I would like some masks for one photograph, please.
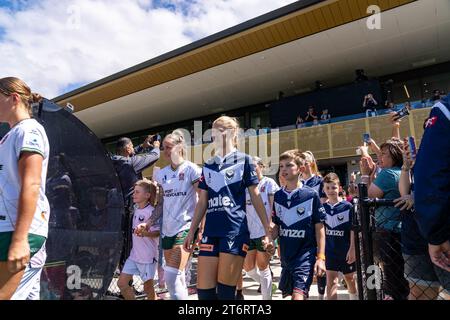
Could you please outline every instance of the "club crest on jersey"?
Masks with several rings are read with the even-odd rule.
[[[337,218],[339,221],[343,221],[344,219],[344,215],[343,214],[339,214],[338,213]]]
[[[139,216],[138,219],[141,223],[142,222],[144,221],[144,216]]]
[[[225,174],[227,179],[227,180],[231,180],[234,177],[235,171],[231,169],[229,170],[227,170]]]
[[[184,181],[184,176],[185,178],[183,171],[181,174],[180,172],[178,179],[179,177],[179,181]]]
[[[164,176],[162,180],[163,183],[166,183],[167,181],[167,175],[164,175]]]
[[[211,175],[211,173],[208,173],[208,184],[211,184],[212,180]]]
[[[299,207],[297,208],[297,212],[299,215],[303,215],[305,211],[305,208],[301,207]]]
[[[430,118],[426,121],[425,126],[425,128],[428,128],[432,126],[436,123],[438,119],[437,116],[434,116]]]

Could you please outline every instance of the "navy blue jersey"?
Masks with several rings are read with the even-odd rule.
[[[350,247],[352,220],[352,204],[343,200],[333,205],[329,203],[324,203],[324,207],[326,212],[326,219],[325,223],[326,231],[326,241],[325,254],[327,258],[345,259]]]
[[[302,180],[302,183],[307,186],[313,189],[318,192],[320,198],[326,198],[326,195],[323,190],[323,179],[321,176],[313,175],[313,176],[306,180]]]
[[[449,177],[450,173],[450,94],[435,104],[425,125],[425,129],[418,152],[414,169],[415,191],[415,206],[417,222],[421,232],[429,244],[439,245],[450,239],[450,181]]]
[[[274,208],[272,220],[279,228],[280,245],[282,266],[287,267],[302,257],[305,252],[309,252],[316,251],[317,247],[315,229],[315,224],[324,222],[326,217],[325,211],[321,203],[317,192],[306,186],[297,189],[289,193],[284,189],[277,191],[274,196]]]
[[[255,169],[253,162],[249,156],[241,152],[234,150],[223,158],[216,156],[206,162],[202,170],[202,174],[198,188],[208,191],[208,205],[204,233],[205,236],[219,237],[234,236],[241,234],[248,231],[246,215],[246,188],[253,185],[258,185],[259,181]]]

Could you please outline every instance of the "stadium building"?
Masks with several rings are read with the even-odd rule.
[[[213,119],[222,114],[238,117],[242,128],[264,129],[260,134],[276,128],[280,130],[280,152],[294,148],[313,151],[322,171],[334,170],[343,178],[358,168],[355,148],[362,144],[362,134],[368,132],[375,141],[382,142],[391,136],[385,101],[393,102],[395,110],[401,109],[407,101],[413,108],[401,124],[401,136],[414,135],[419,144],[423,131],[423,123],[432,104],[431,97],[435,89],[448,93],[450,88],[450,2],[445,0],[301,0],[190,44],[57,97],[52,100],[63,106],[69,103],[75,107],[74,114],[95,132],[109,150],[113,151],[117,137],[127,136],[140,143],[148,134],[158,132],[162,136],[176,128],[193,129],[195,120],[202,121],[204,130],[210,127]],[[304,118],[312,105],[319,117],[324,108],[331,114],[330,122],[308,123],[296,128],[297,114]],[[371,92],[377,101],[378,116],[367,118],[362,107],[364,96]],[[194,148],[202,148],[202,141]]]

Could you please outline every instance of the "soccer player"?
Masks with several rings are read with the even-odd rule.
[[[183,133],[179,130],[176,130],[165,137],[163,141],[163,154],[166,159],[170,161],[170,164],[159,171],[156,175],[155,179],[162,187],[164,194],[162,228],[161,232],[162,236],[162,247],[164,251],[164,257],[165,261],[164,274],[166,285],[173,300],[185,300],[188,296],[186,281],[185,269],[190,257],[190,252],[183,249],[183,243],[188,233],[197,202],[198,183],[201,175],[201,169],[195,164],[185,159],[186,155],[186,144]]]
[[[246,191],[246,206],[248,225],[250,236],[250,241],[248,251],[244,263],[244,269],[248,275],[261,284],[261,291],[263,300],[271,300],[272,296],[272,277],[269,263],[271,255],[265,251],[262,240],[265,234],[265,230],[253,205],[248,191]],[[271,216],[273,205],[273,200],[275,192],[279,190],[277,183],[273,179],[263,176],[264,163],[260,157],[253,157],[253,162],[255,166],[258,179],[259,180],[258,189],[264,203],[269,224],[271,223]]]
[[[49,204],[45,194],[45,187],[50,148],[44,128],[35,120],[31,118],[31,105],[41,100],[40,96],[31,92],[30,88],[22,80],[12,77],[0,78],[0,122],[5,122],[9,124],[10,130],[0,141],[0,300],[11,299],[14,293],[22,299],[28,299],[31,293],[36,293],[35,288],[39,288],[40,277],[45,261],[45,244],[48,233],[48,224],[50,212]],[[44,259],[36,259],[32,259],[37,254],[41,255]],[[39,294],[34,294],[34,298],[38,298]]]
[[[326,216],[318,194],[315,190],[303,185],[299,178],[305,168],[305,162],[300,151],[296,150],[289,150],[280,155],[280,173],[286,181],[286,186],[274,194],[274,207],[272,220],[275,225],[273,229],[274,238],[279,235],[279,242],[281,250],[281,263],[282,269],[279,288],[284,296],[291,295],[293,300],[303,300],[307,299],[314,273],[318,276],[322,276],[325,272],[325,234],[324,223]]]
[[[250,157],[236,149],[239,128],[237,119],[223,116],[215,120],[212,128],[215,156],[205,163],[199,185],[200,190],[199,199],[189,233],[184,242],[185,249],[191,251],[195,232],[206,212],[206,218],[198,261],[198,272],[197,291],[199,300],[235,300],[236,285],[241,274],[244,260],[248,246],[249,234],[247,225],[245,199],[245,190],[248,189],[252,201],[264,228],[265,236],[262,241],[264,248],[272,253],[273,247],[269,225],[263,202],[257,188],[259,181],[252,161]]]
[[[326,239],[325,254],[326,256],[327,300],[337,300],[337,288],[339,280],[338,272],[342,272],[346,281],[349,294],[351,300],[357,300],[356,288],[354,276],[355,276],[355,252],[354,235],[351,229],[352,217],[352,204],[344,200],[338,196],[340,181],[338,176],[334,173],[328,173],[324,179],[324,190],[328,200],[323,204],[327,215],[325,223],[326,231]]]
[[[302,153],[302,157],[305,161],[305,169],[301,176],[303,185],[305,185],[317,191],[321,199],[322,203],[323,203],[327,200],[324,192],[323,191],[323,179],[318,170],[317,163],[314,156],[311,151],[307,151]]]
[[[305,161],[305,169],[301,176],[302,178],[302,183],[318,192],[322,203],[326,202],[326,196],[323,190],[323,179],[318,169],[317,163],[313,154],[311,151],[306,151],[302,153],[302,156]],[[319,300],[323,300],[325,295],[326,283],[326,273],[322,276],[316,276],[319,298]]]

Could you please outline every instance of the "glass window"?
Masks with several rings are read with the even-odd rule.
[[[268,127],[270,122],[270,118],[269,111],[267,110],[263,110],[265,111],[253,112],[251,114],[251,127],[255,129],[259,128],[257,127],[260,126],[262,127],[260,128]]]
[[[426,99],[431,97],[433,93],[434,90],[442,90],[446,93],[450,93],[450,73],[442,73],[444,74],[439,74],[427,77],[425,77],[422,79],[424,91],[424,98]]]

